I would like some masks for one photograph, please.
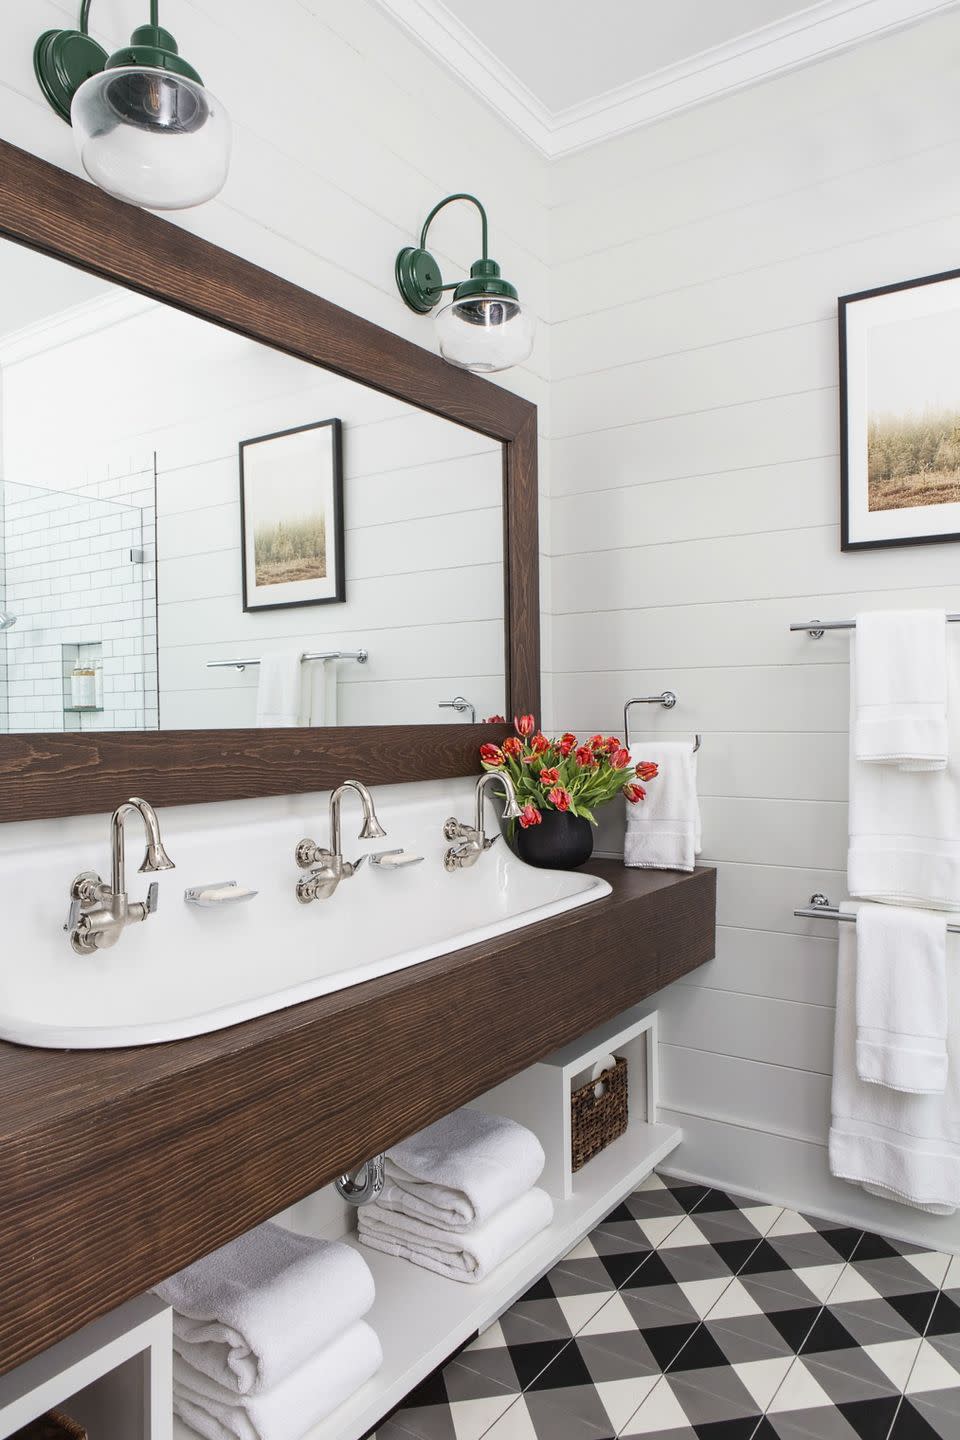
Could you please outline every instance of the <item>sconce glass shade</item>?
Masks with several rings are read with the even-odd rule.
[[[462,368],[480,373],[490,373],[509,368],[525,360],[533,350],[534,324],[529,310],[516,299],[506,296],[469,296],[458,298],[456,291],[452,302],[438,312],[435,323],[441,356],[447,361]]]
[[[121,200],[154,210],[183,209],[204,203],[220,192],[227,178],[231,148],[231,124],[226,111],[208,89],[188,76],[145,65],[109,67],[87,79],[74,94],[70,112],[77,148],[84,170],[94,183]]]

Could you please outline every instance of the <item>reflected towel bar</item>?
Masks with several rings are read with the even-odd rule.
[[[313,652],[305,653],[300,656],[301,663],[315,661],[338,660],[354,660],[361,664],[367,663],[368,657],[368,650],[362,649],[355,651],[343,651],[339,650],[323,652]],[[247,666],[258,666],[261,662],[260,658],[252,659],[222,660],[207,662],[207,668],[234,668],[242,672]]]
[[[627,701],[624,707],[624,743],[628,750],[630,745],[629,734],[629,709],[636,704],[659,704],[664,708],[669,710],[675,707],[677,703],[677,697],[674,691],[664,690],[661,694],[643,697],[636,697]],[[702,736],[697,732],[693,748],[695,754],[702,745]]]
[[[829,621],[812,620],[803,622],[792,622],[789,627],[791,632],[807,631],[811,638],[820,639],[827,630],[843,630],[856,628],[856,620]],[[947,622],[954,623],[960,622],[960,614],[948,613],[946,617]]]
[[[829,898],[819,893],[812,896],[809,905],[793,910],[794,917],[799,918],[831,919],[843,922],[855,921],[856,915],[852,913],[845,913],[830,904]],[[950,933],[960,933],[960,924],[948,924],[946,928]]]

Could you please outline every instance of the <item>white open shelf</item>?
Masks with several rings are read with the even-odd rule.
[[[171,1382],[171,1311],[155,1297],[148,1295],[133,1300],[88,1325],[40,1355],[0,1377],[0,1440],[53,1409],[61,1409],[86,1428],[93,1440],[172,1440]]]
[[[376,1287],[376,1303],[366,1319],[380,1336],[385,1360],[379,1373],[328,1418],[310,1430],[303,1440],[360,1440],[416,1386],[477,1331],[482,1331],[574,1246],[680,1144],[682,1131],[656,1122],[656,1015],[636,1016],[631,1012],[525,1071],[475,1102],[479,1107],[514,1118],[537,1132],[549,1159],[541,1183],[554,1197],[557,1212],[550,1226],[479,1285],[452,1281],[406,1262],[358,1245],[353,1233],[340,1238],[357,1247],[372,1271]],[[571,1177],[570,1170],[570,1079],[608,1053],[627,1056],[630,1069],[630,1124],[625,1134]],[[329,1208],[320,1203],[315,1224],[311,1223],[309,1205],[298,1209],[295,1229],[330,1237]],[[196,1433],[175,1418],[174,1440],[197,1440]]]

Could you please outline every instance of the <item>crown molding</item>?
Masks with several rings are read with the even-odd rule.
[[[572,107],[553,112],[439,0],[377,0],[380,4],[421,46],[431,52],[547,158],[557,158],[782,73],[957,6],[959,0],[823,0],[783,20],[758,29]]]
[[[72,306],[0,337],[0,367],[7,367],[124,322],[157,307],[158,303],[133,292],[118,289],[99,297]]]

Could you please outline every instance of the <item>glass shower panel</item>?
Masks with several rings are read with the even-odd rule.
[[[157,729],[158,723],[154,509],[82,494],[2,481],[0,493],[0,733]]]

